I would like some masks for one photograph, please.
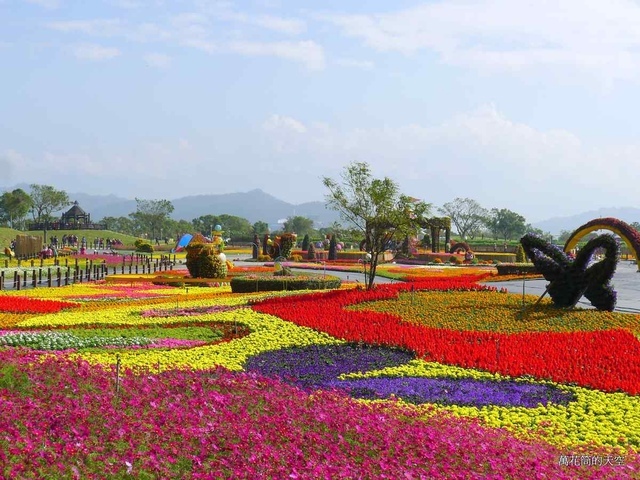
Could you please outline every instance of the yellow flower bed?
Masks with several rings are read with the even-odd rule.
[[[258,313],[250,309],[239,309],[232,311],[198,316],[198,321],[239,322],[249,327],[253,332],[242,338],[219,344],[194,348],[165,350],[157,349],[146,349],[119,351],[102,350],[98,352],[84,353],[78,355],[91,363],[113,365],[120,358],[122,366],[132,368],[148,368],[161,370],[178,368],[207,369],[220,366],[233,370],[240,371],[249,357],[266,351],[295,346],[304,346],[314,344],[334,344],[342,342],[325,334],[284,321],[274,316]],[[184,322],[185,317],[162,318],[163,322]],[[138,325],[141,320],[154,324],[158,320],[153,318],[142,319],[138,317]],[[131,314],[131,309],[125,309],[124,316]]]
[[[579,330],[607,330],[617,328],[625,328],[640,336],[640,315],[635,315],[586,309],[562,310],[553,307],[550,300],[546,299],[534,308],[522,309],[522,296],[495,292],[419,292],[417,293],[401,293],[397,299],[365,303],[349,308],[357,310],[366,310],[389,313],[402,317],[406,321],[435,328],[442,328],[458,330],[493,331],[508,333],[543,331],[569,332]],[[525,299],[525,306],[532,307],[538,297],[527,295]]]

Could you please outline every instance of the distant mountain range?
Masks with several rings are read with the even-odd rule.
[[[276,198],[259,189],[249,191],[227,194],[187,196],[171,200],[175,210],[170,216],[177,220],[183,219],[189,221],[200,216],[227,214],[245,218],[251,222],[264,221],[275,229],[280,221],[292,216],[302,216],[313,220],[316,228],[326,227],[335,221],[339,221],[339,215],[336,211],[326,208],[324,202],[317,201],[298,204],[291,204]],[[80,207],[88,213],[95,222],[105,217],[114,217],[127,216],[136,210],[136,201],[115,196],[116,195],[101,196],[82,193],[70,193],[69,198],[73,201],[78,201]]]
[[[227,214],[245,218],[252,223],[259,221],[267,222],[274,230],[278,228],[278,222],[292,216],[303,216],[313,220],[316,228],[325,227],[340,219],[339,214],[335,211],[326,207],[325,203],[320,201],[292,204],[281,200],[259,189],[255,189],[247,192],[189,196],[171,199],[174,209],[171,217],[177,220],[191,220],[200,216]],[[563,217],[556,217],[534,223],[533,226],[557,236],[562,230],[572,231],[590,220],[602,217],[615,217],[628,223],[640,222],[640,208],[628,207],[608,207]],[[79,205],[96,221],[108,216],[113,217],[127,216],[136,210],[136,201],[112,195],[94,195],[83,193],[69,193],[70,201],[78,201]],[[24,183],[7,189],[21,188],[28,192],[29,186]]]
[[[628,223],[640,222],[640,208],[628,207],[609,207],[585,212],[571,216],[557,217],[534,223],[533,226],[540,229],[544,232],[549,232],[557,236],[562,230],[573,231],[582,225],[596,218],[613,217]]]

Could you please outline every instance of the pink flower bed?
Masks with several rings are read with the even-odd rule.
[[[278,381],[257,375],[232,373],[222,369],[204,372],[177,370],[156,375],[148,372],[121,377],[120,394],[115,394],[115,372],[79,362],[72,363],[55,357],[34,363],[35,355],[0,350],[4,379],[12,368],[32,363],[27,373],[13,372],[14,389],[0,391],[0,464],[5,478],[247,478],[364,478],[531,479],[637,478],[633,464],[622,466],[586,467],[560,466],[560,457],[569,454],[547,445],[519,440],[503,430],[487,429],[473,421],[437,415],[425,421],[418,419],[414,411],[396,404],[361,404],[337,392],[317,392],[311,395]]]

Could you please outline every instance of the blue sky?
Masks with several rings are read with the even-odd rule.
[[[260,189],[294,204],[324,199],[323,175],[336,178],[350,161],[367,161],[376,175],[393,177],[403,192],[439,206],[458,197],[471,197],[487,208],[511,208],[532,222],[609,206],[639,206],[637,171],[640,167],[640,94],[640,3],[630,0],[473,0],[368,2],[260,0],[235,1],[55,0],[0,0],[1,113],[0,118],[0,190],[22,182],[48,184],[67,191],[156,199]]]

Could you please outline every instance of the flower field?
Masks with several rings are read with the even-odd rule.
[[[390,265],[388,275],[411,280],[382,286],[370,291],[351,288],[321,292],[270,292],[232,294],[229,286],[181,288],[143,283],[124,285],[92,283],[0,293],[0,471],[3,478],[470,478],[517,479],[640,478],[640,316],[587,310],[561,311],[546,303],[522,310],[522,298],[479,284],[488,272],[471,269],[423,269]]]

